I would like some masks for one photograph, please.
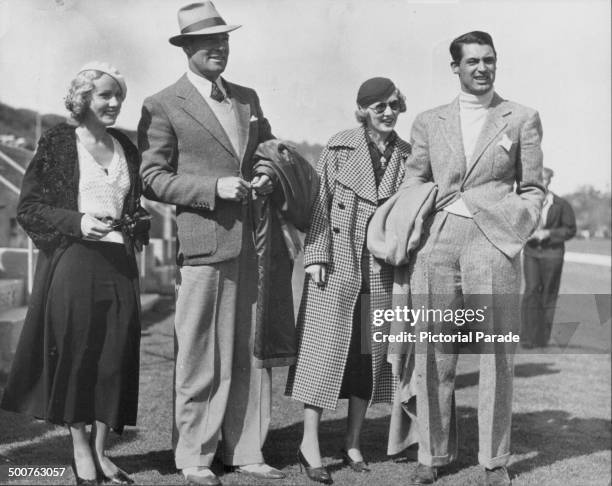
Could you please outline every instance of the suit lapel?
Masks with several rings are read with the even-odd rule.
[[[555,195],[553,195],[553,199],[546,216],[546,221],[544,221],[544,228],[549,228],[553,226],[553,222],[557,220],[559,215],[561,211],[561,207],[556,199]]]
[[[232,155],[238,159],[238,155],[233,148],[228,136],[211,109],[194,86],[190,83],[185,75],[179,80],[177,88],[177,95],[181,100],[182,109],[206,130]]]
[[[495,94],[491,102],[485,123],[478,138],[472,155],[472,159],[470,167],[465,176],[467,178],[477,164],[488,147],[502,130],[507,126],[507,122],[503,118],[511,112],[502,103],[502,98]]]
[[[245,99],[239,87],[232,84],[229,88],[234,109],[237,115],[238,130],[240,147],[239,148],[239,159],[241,162],[241,167],[244,162],[244,158],[251,138],[250,129],[251,106],[249,100]],[[226,87],[230,84],[226,82]]]
[[[459,98],[457,97],[447,108],[447,109],[438,116],[442,119],[441,130],[446,141],[454,156],[449,161],[450,168],[454,165],[456,170],[459,172],[462,178],[464,177],[467,165],[466,160],[461,127],[459,108]]]
[[[443,120],[442,127],[442,132],[451,150],[460,158],[465,158],[461,128],[459,110],[459,103],[457,97],[447,108],[445,112],[443,112],[438,116]]]

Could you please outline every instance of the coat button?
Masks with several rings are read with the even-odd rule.
[[[337,227],[333,227],[332,229],[334,233],[338,234],[340,231],[341,230]]]
[[[339,209],[344,210],[346,206],[345,205],[345,204],[341,202],[339,203],[338,204]]]

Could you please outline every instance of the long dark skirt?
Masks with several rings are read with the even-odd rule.
[[[49,287],[45,316],[52,334],[53,349],[47,350],[56,357],[51,382],[46,420],[60,424],[103,422],[120,433],[125,425],[135,425],[138,399],[140,328],[137,297],[133,283],[137,271],[134,260],[128,256],[123,245],[113,243],[80,241],[70,246],[58,262]]]

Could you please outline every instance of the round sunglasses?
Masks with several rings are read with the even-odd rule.
[[[367,107],[372,110],[377,114],[381,114],[385,112],[388,106],[391,110],[395,112],[399,111],[400,107],[400,100],[395,100],[388,102],[380,102],[372,106]]]

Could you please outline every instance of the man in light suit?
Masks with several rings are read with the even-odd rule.
[[[268,430],[270,410],[270,370],[252,367],[252,324],[257,292],[257,271],[249,212],[251,189],[260,194],[268,194],[273,190],[272,181],[266,176],[251,179],[252,157],[259,143],[274,138],[254,90],[225,81],[221,76],[227,64],[229,52],[229,32],[241,26],[227,25],[210,1],[186,5],[177,12],[181,33],[170,38],[170,43],[182,48],[188,59],[187,72],[177,82],[145,100],[138,129],[139,147],[142,153],[141,174],[147,198],[176,205],[177,237],[177,295],[175,325],[175,425],[173,437],[176,464],[190,484],[216,485],[220,481],[210,468],[220,439],[224,464],[239,472],[267,479],[283,478],[285,474],[265,464],[261,450]]]
[[[475,329],[491,335],[518,333],[519,322],[520,251],[538,223],[544,192],[541,181],[542,155],[540,146],[542,131],[538,113],[534,110],[503,99],[494,90],[497,56],[490,34],[477,31],[460,36],[451,43],[452,71],[458,76],[461,90],[459,96],[451,103],[420,114],[414,122],[412,133],[413,154],[407,163],[405,184],[409,185],[432,181],[439,185],[435,213],[425,223],[421,242],[410,268],[412,308],[483,311],[486,317],[484,322],[475,324]],[[411,478],[412,484],[430,484],[435,482],[438,468],[455,460],[457,449],[454,387],[458,343],[435,343],[431,340],[417,338],[415,362],[419,438],[418,465]],[[509,458],[514,344],[481,344],[478,417],[479,435],[479,462],[484,468],[484,484],[511,484],[506,467]],[[433,322],[426,319],[416,322],[417,337],[421,331],[456,333],[460,323]]]

